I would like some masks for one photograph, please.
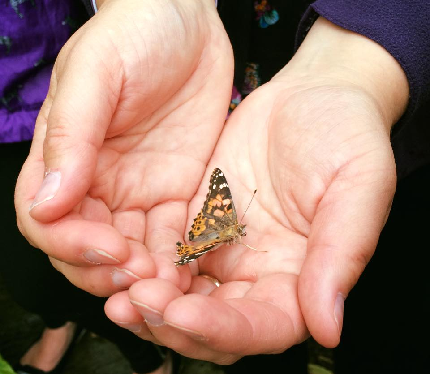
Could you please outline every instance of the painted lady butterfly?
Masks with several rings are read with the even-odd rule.
[[[196,217],[189,233],[189,241],[198,243],[195,245],[187,245],[180,242],[176,243],[177,250],[176,253],[181,259],[174,263],[178,266],[184,265],[193,261],[204,254],[217,248],[224,244],[242,244],[251,249],[257,250],[241,242],[241,237],[246,235],[244,224],[238,223],[236,211],[233,202],[231,193],[226,179],[222,171],[217,167],[213,172],[210,180],[209,191],[202,209]]]

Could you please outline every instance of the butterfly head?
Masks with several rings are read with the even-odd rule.
[[[242,238],[242,236],[246,236],[246,229],[245,231],[246,225],[244,224],[239,224],[241,223],[237,224],[237,232]]]

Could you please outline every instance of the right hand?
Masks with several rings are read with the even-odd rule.
[[[187,207],[199,184],[223,126],[231,94],[233,59],[229,41],[212,0],[193,1],[171,0],[155,1],[109,0],[101,4],[99,12],[70,38],[61,51],[54,67],[49,92],[37,120],[32,147],[17,184],[15,202],[20,230],[32,244],[49,255],[53,264],[75,285],[94,294],[106,296],[128,287],[137,279],[159,277],[167,279],[185,290],[188,284],[181,284],[178,272],[173,265],[174,243],[182,238],[187,216]],[[113,272],[120,277],[111,278],[114,267],[131,272]],[[45,171],[52,172],[43,179]]]

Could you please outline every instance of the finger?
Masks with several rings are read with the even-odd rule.
[[[174,263],[178,258],[175,253],[176,249],[175,243],[183,240],[183,233],[185,230],[185,224],[187,216],[187,203],[184,201],[171,201],[171,202],[160,204],[152,208],[147,214],[147,225],[145,243],[148,249],[157,265],[157,273],[156,277],[168,280],[177,286],[184,292],[188,289],[191,281],[191,275],[188,267],[176,267]]]
[[[246,295],[250,289],[254,286],[255,282],[239,281],[232,282],[228,282],[224,284],[220,284],[220,286],[216,288],[211,292],[210,296],[215,298],[222,299],[230,299],[243,297],[243,295]],[[202,293],[201,291],[196,293]]]
[[[163,312],[171,301],[184,295],[179,289],[171,283],[165,280],[159,279],[153,279],[149,280],[144,280],[136,283],[130,288],[129,293],[130,300],[133,305],[146,322],[152,334],[161,344],[169,347],[176,351],[189,357],[196,358],[221,363],[232,363],[240,357],[228,353],[220,352],[216,352],[209,348],[200,340],[201,336],[191,331],[176,328],[166,324],[163,318]],[[141,334],[137,333],[138,337]]]
[[[212,277],[204,275],[201,276],[196,276],[192,277],[191,285],[187,291],[188,294],[194,293],[198,293],[203,295],[207,295],[212,294],[214,290],[221,286],[218,280]]]
[[[155,339],[143,318],[134,307],[130,303],[128,292],[124,291],[113,294],[108,300],[105,305],[105,312],[109,319],[110,319],[119,326],[128,330],[136,334],[143,339],[162,346],[162,343]]]
[[[220,363],[231,363],[241,356],[251,354],[280,352],[306,338],[307,331],[303,322],[297,300],[297,277],[276,275],[260,281],[243,297],[226,300],[195,294],[182,296],[180,291],[169,282],[158,280],[145,280],[134,284],[130,290],[130,298],[148,323],[152,332],[157,339],[175,350],[188,356]]]
[[[45,222],[61,217],[80,201],[88,190],[95,171],[98,152],[103,142],[121,87],[121,74],[111,75],[100,62],[103,58],[103,48],[98,49],[102,56],[95,55],[91,48],[91,43],[85,41],[83,29],[62,49],[55,65],[48,97],[36,123],[38,145],[32,150],[34,159],[41,160],[43,155],[45,175],[42,183],[38,185],[39,189],[33,196],[34,200],[31,209],[32,218]],[[120,71],[115,57],[109,58],[111,68]],[[83,48],[89,48],[84,54],[88,59],[78,58]],[[44,135],[43,148],[39,139]],[[97,98],[97,105],[93,104]]]
[[[109,296],[124,289],[128,289],[132,284],[141,279],[154,277],[156,273],[156,266],[146,249],[140,242],[129,241],[130,254],[128,260],[121,264],[113,265],[97,265],[86,267],[73,266],[52,258],[51,261],[55,268],[63,274],[76,286],[98,296]]]
[[[313,221],[308,246],[308,253],[299,278],[299,299],[308,328],[315,339],[321,344],[327,347],[334,347],[339,343],[340,335],[342,329],[344,300],[357,281],[373,253],[381,231],[386,219],[395,187],[395,177],[393,166],[388,165],[381,173],[369,172],[367,178],[362,176],[358,179],[353,176],[343,175],[341,180],[334,181],[318,206],[318,210]],[[366,170],[366,165],[362,165],[357,170]]]
[[[292,275],[273,275],[259,281],[242,297],[225,300],[194,294],[178,298],[170,303],[164,313],[165,322],[181,330],[194,332],[206,346],[212,350],[241,356],[262,353],[275,353],[280,352],[304,340],[307,333],[297,301],[297,277]],[[243,288],[243,283],[238,285]]]
[[[145,234],[146,220],[144,212],[135,210],[129,211],[121,211],[112,213],[112,226],[114,227],[126,238],[142,243],[144,242]]]
[[[84,220],[79,218],[70,219],[74,213],[71,214],[51,224],[42,224],[33,220],[28,215],[26,220],[20,222],[23,234],[28,238],[32,245],[38,248],[43,248],[46,254],[68,264],[76,266],[91,266],[100,264],[113,265],[117,265],[124,262],[128,259],[130,250],[126,239],[121,235],[113,227],[108,224]]]

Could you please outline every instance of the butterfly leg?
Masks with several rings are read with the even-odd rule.
[[[242,245],[243,245],[252,250],[259,252],[267,252],[269,251],[263,250],[259,250],[249,245],[242,243],[238,243]]]

